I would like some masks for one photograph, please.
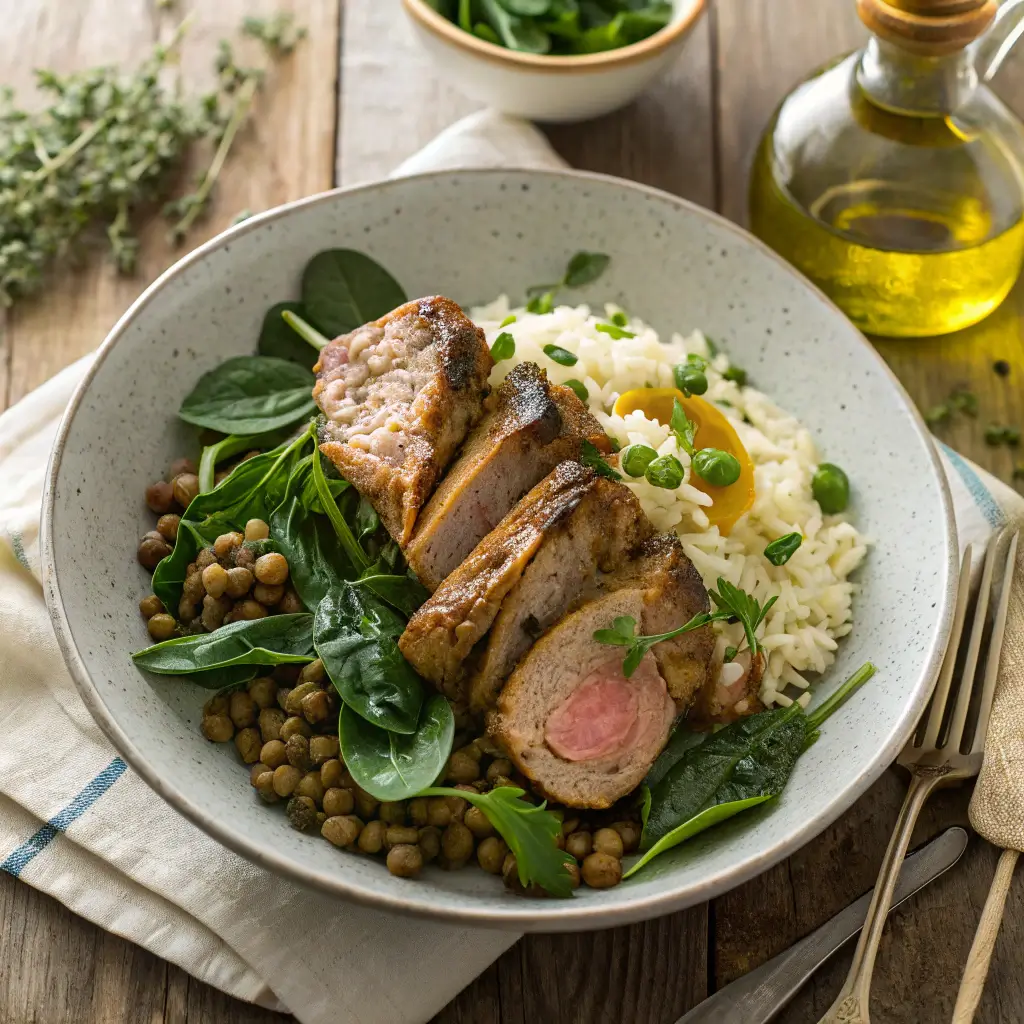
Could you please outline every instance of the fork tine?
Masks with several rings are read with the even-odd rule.
[[[1012,588],[1019,537],[1019,532],[1015,530],[1010,538],[1002,579],[1001,592],[995,615],[988,653],[981,699],[971,753],[980,753],[984,748],[987,731],[997,679],[1010,595]]]
[[[937,749],[939,734],[951,686],[951,682],[964,624],[969,594],[973,547],[968,545],[963,555],[956,600],[954,617],[946,652],[928,710],[925,730],[921,740],[920,749]],[[908,748],[915,745],[913,736],[908,744]]]
[[[985,630],[997,552],[1005,531],[990,539],[986,552],[981,580],[977,598],[969,643],[963,668],[954,712],[951,718],[944,748],[955,751],[960,749],[972,695],[975,691],[978,662],[981,645]]]

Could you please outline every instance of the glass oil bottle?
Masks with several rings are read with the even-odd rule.
[[[992,0],[858,0],[859,13],[873,34],[865,49],[825,66],[798,86],[782,103],[769,126],[756,155],[750,186],[751,229],[817,284],[867,333],[896,337],[929,336],[955,331],[981,320],[1002,302],[1018,276],[1024,257],[1024,127],[985,84],[1024,29],[1024,0],[1007,0],[998,11]]]

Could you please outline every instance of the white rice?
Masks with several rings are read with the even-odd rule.
[[[490,383],[495,386],[518,362],[533,361],[545,369],[553,383],[579,380],[588,388],[590,409],[618,444],[645,443],[663,454],[674,454],[685,467],[684,481],[674,490],[655,487],[643,479],[623,478],[659,531],[674,531],[710,590],[721,576],[751,594],[760,602],[779,597],[758,633],[768,657],[760,696],[765,705],[809,702],[808,686],[833,663],[838,640],[852,629],[852,600],[857,586],[848,579],[866,555],[868,542],[843,515],[825,516],[811,494],[811,480],[820,459],[809,431],[760,391],[723,379],[730,362],[723,352],[712,357],[707,341],[700,330],[662,342],[655,331],[634,317],[627,325],[635,337],[615,340],[596,329],[601,320],[586,306],[558,306],[550,314],[535,315],[511,306],[505,296],[470,313],[492,343],[502,329],[512,334],[516,343],[515,355],[495,366]],[[610,413],[619,394],[643,386],[673,387],[673,365],[684,362],[689,353],[709,359],[707,400],[715,403],[732,424],[755,465],[755,503],[725,538],[706,516],[713,499],[690,484],[690,458],[679,448],[669,428],[636,412],[623,417]],[[762,554],[767,543],[789,532],[801,532],[804,542],[784,566],[775,567]],[[720,656],[727,646],[741,646],[742,626],[716,623]],[[551,343],[574,353],[579,360],[569,368],[554,362],[542,349]],[[503,328],[499,324],[513,313],[517,320]],[[608,305],[605,321],[619,309]]]

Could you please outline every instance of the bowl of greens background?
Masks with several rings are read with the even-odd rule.
[[[328,193],[255,216],[190,254],[159,279],[129,310],[108,337],[61,424],[48,473],[42,534],[47,602],[67,664],[92,714],[130,765],[163,797],[217,840],[271,870],[335,895],[390,909],[494,927],[541,930],[605,927],[662,914],[708,899],[750,878],[798,848],[842,813],[891,762],[922,710],[947,641],[957,558],[948,493],[928,435],[903,391],[871,347],[831,303],[771,252],[735,226],[678,198],[627,182],[576,172],[497,171],[435,173]],[[148,643],[137,603],[152,583],[135,559],[136,540],[149,525],[143,490],[175,457],[198,451],[197,430],[179,418],[179,408],[202,376],[231,358],[252,355],[268,308],[298,298],[303,270],[316,252],[338,247],[362,251],[386,269],[408,296],[443,293],[468,306],[504,292],[520,298],[537,282],[559,279],[569,255],[580,249],[611,257],[602,276],[572,293],[581,302],[617,301],[665,334],[698,326],[724,345],[755,383],[805,422],[826,458],[844,466],[852,482],[851,514],[874,544],[860,575],[853,632],[841,644],[838,660],[816,691],[813,713],[859,665],[871,660],[878,673],[828,719],[817,742],[801,756],[782,794],[666,852],[617,888],[544,901],[515,897],[485,872],[428,870],[415,882],[391,876],[381,861],[338,851],[318,836],[297,833],[257,798],[232,746],[207,743],[197,727],[208,692],[183,678],[140,670],[128,656]]]
[[[610,0],[606,3],[570,0],[403,0],[403,6],[420,41],[437,63],[439,70],[470,98],[504,112],[546,122],[572,122],[596,117],[629,104],[678,57],[684,42],[702,12],[705,0]],[[536,15],[516,14],[512,10],[540,12]],[[652,26],[664,22],[664,26],[650,33]]]

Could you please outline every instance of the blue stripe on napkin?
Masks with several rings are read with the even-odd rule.
[[[1003,511],[970,465],[958,453],[948,446],[940,442],[941,447],[948,459],[955,469],[991,528],[995,528],[1004,525],[1006,521]]]
[[[18,877],[31,860],[46,848],[59,833],[63,832],[98,800],[121,776],[128,766],[120,757],[115,757],[72,801],[29,839],[11,853],[0,865],[0,869]]]

